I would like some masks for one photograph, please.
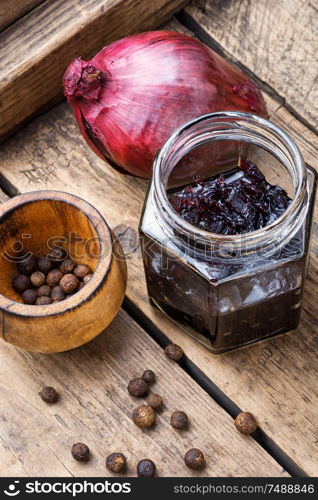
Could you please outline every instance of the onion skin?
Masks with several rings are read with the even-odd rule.
[[[210,112],[236,110],[254,113],[266,117],[267,111],[263,97],[256,84],[240,71],[200,42],[186,35],[169,31],[150,31],[121,39],[104,48],[88,62],[78,59],[74,60],[67,69],[63,78],[65,96],[72,107],[81,132],[88,144],[101,158],[123,172],[146,178],[150,178],[154,155],[174,130],[187,121]]]

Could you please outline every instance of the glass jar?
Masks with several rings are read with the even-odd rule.
[[[144,264],[149,296],[152,303],[175,320],[182,329],[215,353],[221,353],[295,329],[299,323],[302,297],[308,262],[309,244],[316,185],[316,173],[306,166],[294,141],[282,130],[272,123],[255,115],[238,112],[219,112],[206,115],[187,123],[175,131],[157,154],[140,224],[140,231]],[[190,184],[198,173],[203,178],[233,169],[242,153],[255,162],[270,183],[283,187],[292,200],[285,212],[270,225],[252,232],[236,235],[215,234],[198,228],[185,221],[173,208],[168,199],[168,193],[172,189]]]

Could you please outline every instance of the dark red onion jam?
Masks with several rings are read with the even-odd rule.
[[[291,202],[285,190],[279,186],[269,184],[262,173],[256,165],[245,157],[241,157],[239,166],[224,174],[213,177],[207,180],[203,180],[198,177],[195,178],[195,182],[169,194],[169,200],[174,209],[189,223],[199,228],[210,232],[229,235],[246,233],[260,229],[274,222],[286,209]]]

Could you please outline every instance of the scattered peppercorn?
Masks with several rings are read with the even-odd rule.
[[[153,461],[148,459],[142,459],[137,465],[137,476],[140,477],[151,477],[155,476],[156,468],[156,467]]]
[[[51,298],[47,296],[40,296],[42,297],[38,297],[36,301],[36,305],[48,305],[52,303],[53,302]]]
[[[92,279],[93,275],[91,274],[86,274],[88,275],[84,276],[83,281],[84,284],[86,284]]]
[[[75,263],[71,258],[68,258],[61,263],[59,268],[63,274],[71,273],[73,271],[76,264]]]
[[[22,294],[22,299],[25,304],[29,305],[33,305],[35,304],[38,297],[38,293],[37,290],[33,289],[26,289]]]
[[[244,434],[248,435],[252,433],[257,429],[258,425],[256,420],[254,416],[249,412],[240,412],[242,413],[238,414],[235,420],[235,425],[238,431]]]
[[[91,273],[90,267],[85,264],[78,264],[74,269],[74,274],[79,278],[83,279],[86,275]]]
[[[164,349],[166,356],[175,361],[178,361],[183,357],[184,353],[181,347],[175,344],[171,343]]]
[[[35,256],[32,255],[17,264],[17,266],[18,270],[20,274],[24,274],[29,276],[34,272],[37,270],[37,260]]]
[[[126,457],[121,453],[115,453],[117,452],[110,454],[106,459],[106,466],[109,471],[116,473],[120,473],[125,471],[127,464]]]
[[[35,271],[31,276],[30,279],[31,283],[36,287],[40,287],[45,284],[46,280],[46,278],[45,274],[39,271]]]
[[[62,272],[58,269],[53,269],[48,273],[47,278],[46,280],[48,285],[51,287],[57,286],[62,278],[63,276]]]
[[[51,271],[53,267],[53,263],[51,260],[44,257],[43,257],[38,260],[38,270],[44,274],[46,275]]]
[[[155,413],[153,409],[150,405],[142,405],[136,408],[135,408],[132,414],[132,419],[135,424],[139,427],[143,428],[145,427],[149,427],[155,423],[156,417]]]
[[[44,387],[40,393],[39,391],[39,394],[41,398],[44,402],[49,403],[51,404],[56,402],[58,399],[58,394],[54,387],[46,386],[48,387]]]
[[[18,274],[20,275],[15,276],[12,281],[12,286],[16,292],[21,293],[23,292],[29,287],[30,283],[30,278],[26,275],[22,274]]]
[[[86,462],[88,461],[90,457],[90,453],[89,449],[87,445],[83,443],[77,443],[72,446],[71,452],[74,459],[78,461]]]
[[[77,277],[73,274],[69,273],[64,275],[60,281],[60,286],[65,293],[67,294],[71,294],[77,290],[79,285],[79,281]]]
[[[152,394],[149,395],[147,401],[148,405],[150,405],[154,410],[158,410],[161,409],[163,401],[160,395],[152,393]]]
[[[153,383],[155,379],[155,375],[153,371],[151,370],[145,370],[142,376],[142,379],[145,380],[146,383],[149,384]]]
[[[182,411],[176,411],[172,413],[170,420],[171,425],[175,428],[180,429],[184,429],[188,427],[188,418],[186,413]]]
[[[51,288],[47,285],[43,285],[38,288],[38,296],[40,297],[45,296],[49,297],[51,293]]]
[[[64,300],[65,296],[65,294],[61,287],[59,286],[54,286],[51,291],[51,295],[50,296],[53,302],[61,301]]]
[[[144,396],[147,392],[148,390],[148,386],[146,382],[141,378],[136,378],[132,380],[131,380],[128,385],[128,391],[131,395],[136,397],[140,397]]]
[[[186,452],[184,459],[186,465],[191,469],[197,469],[202,468],[205,464],[205,458],[203,453],[199,449],[193,448]]]

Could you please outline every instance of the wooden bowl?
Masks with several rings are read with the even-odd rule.
[[[120,245],[100,213],[88,203],[77,197],[67,193],[52,191],[38,191],[17,196],[0,206],[0,336],[7,342],[27,350],[48,353],[65,351],[79,346],[91,340],[107,327],[119,310],[124,297],[127,280],[127,271],[125,258]],[[18,274],[16,266],[17,257],[28,252],[38,256],[47,256],[53,246],[63,246],[75,261],[89,265],[93,271],[93,277],[81,290],[62,301],[47,305],[24,305],[21,296],[13,290],[11,283],[14,276]]]

